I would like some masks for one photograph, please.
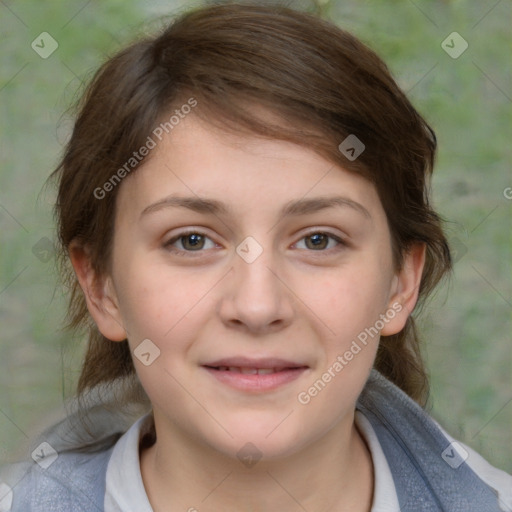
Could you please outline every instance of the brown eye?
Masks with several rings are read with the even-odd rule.
[[[203,248],[205,243],[205,237],[199,234],[193,233],[180,237],[182,245],[185,250],[198,250]]]
[[[306,246],[310,249],[317,250],[321,250],[326,248],[329,242],[329,238],[326,234],[320,233],[316,233],[305,237],[306,242]]]
[[[344,245],[343,241],[337,237],[328,233],[319,232],[315,232],[302,238],[297,244],[299,246],[298,248],[311,250],[316,251],[322,251],[333,248],[340,245]],[[303,247],[299,247],[303,242]]]
[[[215,243],[208,237],[203,234],[196,232],[190,232],[186,233],[182,233],[170,240],[164,246],[174,252],[181,253],[199,252],[205,249],[210,249],[215,247]]]

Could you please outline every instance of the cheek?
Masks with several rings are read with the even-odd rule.
[[[362,265],[361,267],[341,269],[325,279],[322,286],[317,288],[311,286],[308,290],[315,290],[315,309],[319,312],[319,316],[335,334],[336,338],[342,338],[346,340],[355,336],[364,329],[373,325],[386,308],[390,290],[388,278],[378,268]]]
[[[175,272],[170,272],[169,268],[161,265],[151,265],[147,263],[138,265],[134,262],[124,274],[131,277],[122,281],[122,286],[120,290],[120,305],[122,316],[129,325],[129,331],[141,335],[145,336],[150,332],[161,338],[172,329],[177,322],[187,314],[199,300],[204,291],[195,279],[192,285],[190,279]]]
[[[200,299],[206,294],[202,287],[192,287],[189,280],[181,279],[176,274],[170,275],[168,270],[160,268],[151,271],[147,268],[133,273],[134,278],[125,283],[121,305],[122,315],[128,326],[128,339],[138,377],[152,402],[165,404],[169,407],[183,407],[180,401],[182,390],[179,384],[182,380],[185,360],[196,336],[196,331],[201,321],[191,321],[192,314],[195,320],[203,314],[204,302]],[[141,355],[150,353],[145,359]]]
[[[148,264],[130,272],[133,278],[124,282],[120,304],[123,318],[126,323],[130,348],[134,352],[143,340],[149,339],[159,350],[158,365],[174,373],[188,356],[201,331],[211,320],[213,305],[211,301],[211,292],[219,278],[211,275],[191,278],[190,273],[172,271],[167,267],[160,265],[151,268]],[[136,362],[138,371],[143,381],[146,368]]]
[[[321,419],[325,427],[332,425],[355,404],[371,370],[378,348],[380,325],[376,326],[381,314],[385,312],[389,287],[379,272],[366,267],[366,272],[357,273],[352,271],[340,272],[324,282],[323,293],[318,295],[317,301],[318,315],[323,323],[328,327],[328,334],[323,336],[323,355],[307,386],[303,388],[297,400],[307,415]]]

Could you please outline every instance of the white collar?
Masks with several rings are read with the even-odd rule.
[[[149,414],[137,420],[125,434],[117,441],[107,468],[105,502],[104,501],[105,512],[153,512],[145,490],[140,469],[139,448],[140,440],[149,430],[152,424],[152,418]],[[356,411],[355,416],[356,426],[367,443],[372,457],[374,470],[374,497],[371,512],[399,512],[399,506],[391,471],[374,430],[369,421],[360,411]]]
[[[148,414],[137,420],[121,438],[116,443],[107,468],[104,508],[105,512],[153,512],[145,490],[140,469],[139,448],[140,438],[145,434],[152,423],[152,416]]]

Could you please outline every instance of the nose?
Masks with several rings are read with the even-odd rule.
[[[229,327],[238,329],[255,334],[262,334],[274,332],[282,329],[291,324],[294,315],[293,294],[283,278],[279,274],[276,263],[270,250],[262,253],[256,260],[249,263],[237,254],[234,257],[233,268],[224,281],[224,288],[220,303],[219,314],[223,323]]]

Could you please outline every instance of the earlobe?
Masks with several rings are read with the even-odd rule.
[[[71,243],[69,250],[69,256],[73,267],[81,288],[84,294],[89,312],[103,336],[113,341],[123,341],[127,338],[127,334],[124,328],[120,312],[116,295],[112,285],[111,278],[107,276],[98,276],[92,266],[88,251],[86,247],[77,243]]]
[[[381,335],[388,336],[395,334],[401,331],[404,327],[417,302],[425,261],[426,245],[422,243],[417,243],[412,246],[409,251],[405,254],[401,270],[395,275],[393,285],[392,295],[388,305],[389,311],[394,310],[393,316],[381,331]]]

